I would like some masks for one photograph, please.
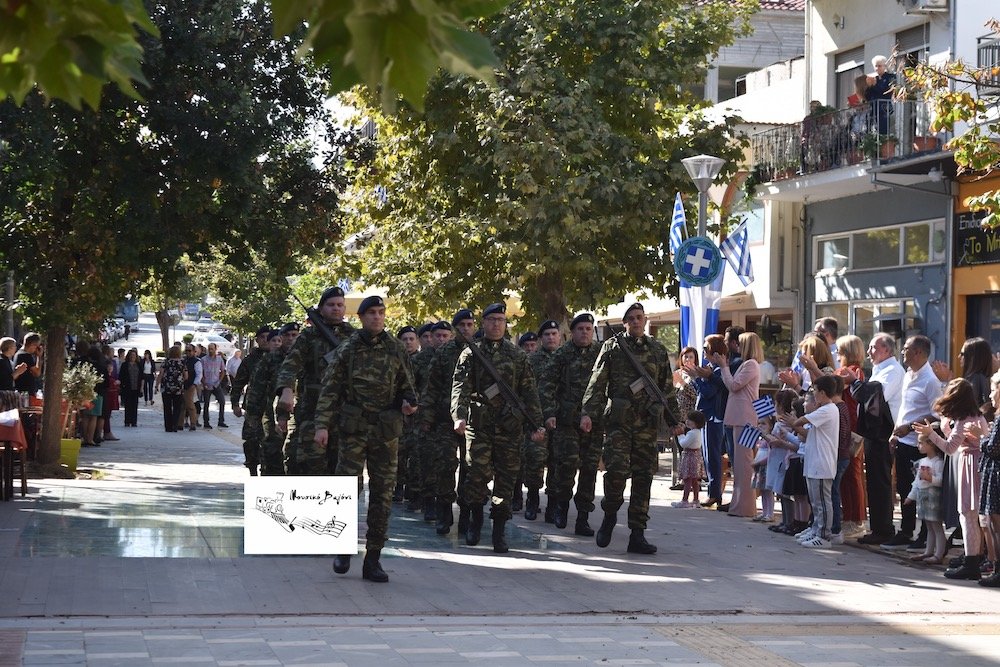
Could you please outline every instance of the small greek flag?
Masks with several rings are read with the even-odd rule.
[[[752,402],[756,415],[760,419],[776,414],[776,409],[774,401],[772,397],[768,395],[758,399]]]
[[[757,442],[762,436],[760,430],[748,424],[744,428],[739,439],[739,444],[745,448],[753,448]]]
[[[669,236],[669,250],[672,257],[676,256],[676,251],[684,241],[686,228],[686,219],[680,193],[676,194]]]
[[[744,223],[720,244],[720,250],[741,281],[744,286],[749,285],[754,279],[750,253],[746,223]]]

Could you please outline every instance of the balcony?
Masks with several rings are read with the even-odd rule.
[[[977,40],[977,66],[982,69],[995,68],[1000,67],[1000,39],[992,37],[984,37]],[[985,79],[977,84],[977,91],[980,96],[995,96],[1000,95],[1000,74]]]
[[[806,118],[803,122],[778,127],[752,136],[751,140],[754,180],[758,183],[773,182],[858,165],[874,167],[888,162],[939,151],[949,137],[943,133],[932,136],[929,130],[931,110],[927,103],[915,101],[879,101]]]

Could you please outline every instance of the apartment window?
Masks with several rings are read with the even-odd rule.
[[[745,87],[745,76],[751,72],[755,71],[755,68],[744,68],[738,67],[720,66],[718,69],[718,101],[720,102],[728,100],[746,92]],[[742,90],[740,90],[740,83],[742,83]]]
[[[847,98],[855,92],[854,79],[864,73],[864,45],[834,55],[834,60],[836,89],[835,94],[835,101],[831,106],[838,108],[848,107]]]
[[[945,249],[945,228],[943,219],[820,237],[816,240],[814,266],[814,273],[882,269],[900,266],[911,266],[943,261]]]

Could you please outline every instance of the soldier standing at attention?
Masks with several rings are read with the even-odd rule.
[[[526,421],[534,422],[536,428],[531,437],[536,442],[542,442],[545,435],[534,377],[525,353],[504,337],[506,330],[505,305],[496,302],[485,309],[483,315],[483,337],[473,342],[491,362],[499,377],[495,380],[483,365],[474,357],[469,349],[463,350],[455,369],[452,392],[451,409],[455,432],[466,438],[469,466],[467,478],[461,490],[463,500],[471,513],[465,540],[470,547],[478,544],[483,523],[483,503],[489,495],[487,485],[493,480],[491,512],[493,550],[498,553],[506,553],[508,549],[504,533],[504,525],[512,516],[511,504],[515,479],[521,466],[521,447]],[[497,387],[502,381],[519,397],[528,414],[524,415],[504,398],[502,390]]]
[[[538,349],[538,337],[536,333],[530,331],[521,335],[518,339],[518,347],[522,349],[529,356]],[[522,467],[515,482],[515,488],[512,503],[512,512],[520,512],[523,508],[523,491],[524,471]],[[538,507],[537,503],[529,520],[534,520],[537,516],[537,511]]]
[[[255,345],[244,358],[232,382],[230,396],[233,415],[242,418],[243,410],[244,391],[247,387],[255,369],[267,352],[267,339],[272,329],[268,326],[263,326],[258,329],[255,340]],[[260,448],[263,437],[263,429],[260,420],[248,419],[244,420],[241,435],[244,441],[243,446],[245,457],[245,465],[249,470],[251,476],[257,476],[260,462]]]
[[[402,434],[404,417],[417,411],[408,357],[401,343],[384,331],[385,305],[381,296],[369,296],[362,301],[358,310],[362,326],[339,348],[324,374],[315,414],[316,424],[314,439],[321,448],[326,446],[335,415],[341,444],[336,475],[361,478],[367,462],[369,481],[369,495],[367,517],[366,551],[362,573],[363,579],[386,583],[389,578],[378,561],[386,540],[396,474],[398,439]],[[341,555],[334,558],[334,572],[345,574],[350,568],[350,555]]]
[[[415,417],[407,423],[408,430],[404,432],[404,438],[410,438],[408,465],[406,473],[407,485],[404,494],[407,501],[406,509],[410,511],[419,511],[422,507],[428,476],[426,465],[428,440],[420,426],[419,417]],[[420,351],[410,357],[411,364],[418,396],[422,396],[425,390],[430,365],[433,360],[437,345],[434,334],[434,323],[425,323],[417,332],[420,343]]]
[[[272,332],[268,338],[269,351],[257,365],[248,387],[246,401],[246,419],[261,423],[263,437],[261,441],[260,455],[261,467],[260,474],[266,476],[279,476],[285,474],[281,449],[284,438],[283,432],[277,429],[274,405],[274,384],[277,372],[284,358],[291,336],[283,335],[286,326]]]
[[[452,332],[446,321],[435,324],[435,338],[444,342],[438,348],[430,367],[425,387],[420,398],[420,411],[418,417],[429,446],[425,449],[429,454],[426,468],[429,472],[428,483],[424,490],[424,521],[437,519],[436,532],[441,535],[448,534],[453,523],[452,503],[459,499],[459,533],[468,525],[468,509],[456,492],[464,483],[467,471],[465,459],[465,439],[454,432],[451,414],[451,396],[454,371],[460,355],[476,331],[476,322],[471,310],[459,309],[451,320],[460,337],[452,339]],[[456,488],[455,469],[460,471]]]
[[[393,502],[401,502],[404,498],[404,488],[411,485],[408,475],[409,471],[409,460],[416,445],[414,436],[418,433],[414,418],[406,417],[404,421],[404,429],[403,434],[399,441],[398,452],[398,460],[396,478],[396,484],[393,495]],[[413,359],[420,352],[420,341],[416,329],[411,326],[404,326],[397,331],[396,337],[402,344],[411,364],[411,372]],[[418,386],[415,379],[415,388]]]
[[[525,439],[522,451],[523,461],[523,475],[524,483],[528,490],[525,505],[525,519],[535,520],[539,507],[539,494],[544,482],[548,481],[547,487],[554,487],[552,480],[545,480],[543,476],[550,457],[550,440],[548,436],[540,443],[535,443],[529,438]],[[554,320],[547,320],[540,325],[538,332],[539,345],[535,352],[527,355],[535,378],[539,378],[547,365],[552,355],[563,342],[558,323]],[[556,503],[549,497],[545,511],[545,522],[554,524]],[[551,466],[548,474],[551,476]],[[565,528],[564,524],[560,528]]]
[[[637,302],[627,308],[623,319],[626,329],[624,333],[605,341],[596,361],[583,400],[579,429],[589,434],[595,426],[591,416],[607,415],[603,458],[606,469],[604,478],[603,521],[596,534],[596,544],[603,548],[609,545],[619,509],[623,503],[626,482],[631,476],[631,493],[628,511],[628,523],[631,533],[627,551],[631,553],[652,554],[658,549],[646,540],[644,534],[647,524],[652,480],[658,463],[656,442],[659,420],[664,417],[675,433],[679,433],[676,399],[672,382],[672,372],[665,347],[653,338],[645,334],[646,318],[643,306]],[[650,399],[640,375],[621,346],[627,346],[670,403],[669,411],[661,403]]]
[[[572,488],[579,472],[579,479],[575,500],[577,514],[575,533],[582,536],[594,536],[594,531],[588,523],[589,513],[594,511],[595,487],[603,440],[602,413],[597,413],[591,418],[592,428],[588,433],[580,430],[580,407],[596,360],[602,346],[594,341],[594,317],[587,312],[573,318],[571,325],[571,339],[554,352],[538,380],[538,390],[547,428],[552,432],[551,443],[553,454],[550,460],[550,475],[546,491],[550,503],[555,505],[555,525],[561,528],[566,525],[570,500],[574,498]]]
[[[536,333],[530,331],[521,335],[518,340],[518,345],[525,353],[530,355],[538,349],[538,337]]]
[[[296,395],[294,402],[294,416],[284,449],[284,463],[289,475],[322,475],[331,474],[336,464],[336,438],[325,448],[317,448],[313,438],[315,426],[314,417],[322,376],[333,354],[334,346],[315,325],[305,329],[288,352],[277,375],[276,388],[279,409],[288,412],[293,410],[293,389]],[[319,317],[342,345],[351,334],[354,328],[344,321],[346,306],[343,289],[335,286],[324,289],[317,306]]]

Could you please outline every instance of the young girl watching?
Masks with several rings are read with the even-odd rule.
[[[928,527],[926,548],[924,552],[910,557],[910,561],[920,561],[930,564],[940,564],[945,554],[946,542],[944,531],[941,498],[941,488],[944,469],[943,455],[934,444],[929,435],[919,435],[918,440],[918,451],[925,456],[918,461],[916,475],[910,491],[904,503],[909,504],[915,503],[917,508],[917,518],[926,523]]]
[[[679,476],[684,483],[682,501],[672,503],[672,507],[679,508],[699,508],[699,493],[701,480],[705,475],[702,453],[702,434],[706,421],[704,414],[699,411],[695,410],[688,413],[685,425],[688,430],[678,437],[678,443],[682,449],[679,467]]]

